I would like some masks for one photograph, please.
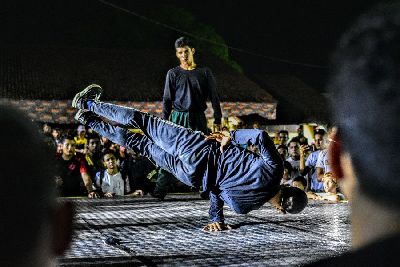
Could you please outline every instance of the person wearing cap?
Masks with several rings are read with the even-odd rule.
[[[87,142],[86,133],[86,129],[84,125],[79,125],[77,128],[77,134],[74,138],[74,139],[76,146],[76,151],[80,153],[85,154],[85,145],[86,147],[88,140]]]

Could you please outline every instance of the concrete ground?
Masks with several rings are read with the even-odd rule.
[[[311,201],[302,213],[295,215],[278,214],[268,203],[260,209],[245,215],[236,214],[226,207],[225,212],[226,222],[232,225],[233,229],[229,231],[212,233],[204,232],[200,229],[208,223],[208,209],[209,201],[201,199],[198,194],[170,194],[163,202],[150,197],[139,198],[99,199],[92,200],[84,199],[72,199],[76,206],[76,219],[74,225],[75,230],[71,247],[59,260],[60,266],[280,266],[298,266],[322,258],[341,254],[349,249],[351,239],[350,232],[349,207],[347,203],[332,204],[319,201]]]

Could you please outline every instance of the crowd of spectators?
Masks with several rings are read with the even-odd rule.
[[[56,164],[56,171],[58,175],[55,178],[55,184],[61,197],[73,197],[88,196],[88,198],[126,196],[142,196],[152,191],[154,186],[154,179],[149,179],[150,174],[157,168],[150,160],[137,154],[133,151],[114,143],[81,125],[76,128],[71,128],[63,129],[44,124],[43,129],[47,143],[54,149]]]
[[[337,177],[334,177],[329,161],[328,154],[328,144],[332,141],[332,137],[335,133],[335,126],[326,130],[320,127],[313,128],[314,138],[310,143],[304,135],[302,125],[300,125],[297,131],[298,135],[289,140],[289,134],[287,130],[280,130],[276,135],[274,140],[278,151],[281,155],[284,162],[284,175],[282,180],[282,184],[288,184],[299,188],[305,191],[310,199],[331,201],[336,202],[345,200],[344,196],[340,191],[337,181]]]
[[[80,125],[75,128],[63,129],[44,124],[43,131],[50,146],[54,147],[59,175],[55,179],[60,195],[65,197],[86,196],[91,198],[102,197],[129,196],[143,196],[147,194],[153,195],[158,173],[158,167],[145,157],[115,143]],[[274,142],[278,151],[281,155],[284,162],[284,174],[282,178],[282,185],[292,185],[305,191],[310,199],[332,201],[337,202],[345,199],[340,192],[336,178],[332,174],[327,156],[327,147],[330,141],[330,133],[334,129],[325,130],[322,126],[315,127],[313,140],[309,141],[303,132],[303,126],[299,125],[296,136],[289,139],[289,132],[283,129],[270,136]],[[185,185],[178,181],[169,184],[169,192],[191,192],[196,190]],[[242,123],[231,127],[225,126],[226,130],[232,130],[245,127],[256,128],[262,128],[257,122],[247,126]],[[257,148],[251,144],[244,147],[258,154]]]

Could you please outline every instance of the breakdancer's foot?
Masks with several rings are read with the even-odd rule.
[[[91,84],[80,92],[76,94],[72,101],[72,107],[80,109],[87,109],[87,101],[98,101],[100,97],[102,92],[102,88],[99,85],[95,84]]]
[[[99,117],[96,114],[90,111],[81,109],[80,108],[74,117],[77,121],[84,125],[86,125],[89,119],[92,118]]]

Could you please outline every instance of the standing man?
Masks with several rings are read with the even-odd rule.
[[[216,81],[210,69],[206,67],[197,66],[194,60],[195,49],[190,39],[183,37],[179,37],[175,43],[176,55],[179,60],[180,65],[169,70],[166,77],[163,99],[163,119],[171,121],[179,125],[208,134],[210,131],[207,126],[207,120],[204,113],[207,108],[206,101],[211,100],[214,113],[214,129],[219,131],[222,117],[219,98],[216,89]],[[167,188],[171,176],[164,170],[160,170],[154,192],[154,196],[163,199],[167,193]]]
[[[214,126],[219,130],[222,115],[221,111],[219,98],[216,89],[216,81],[210,69],[206,67],[198,67],[194,60],[195,49],[189,39],[185,37],[179,37],[175,43],[176,55],[180,62],[180,65],[169,70],[166,77],[163,99],[163,119],[172,121],[177,124],[193,130],[199,130],[206,134],[210,131],[207,127],[207,120],[204,113],[207,108],[206,102],[208,99],[211,101],[214,113]]]

